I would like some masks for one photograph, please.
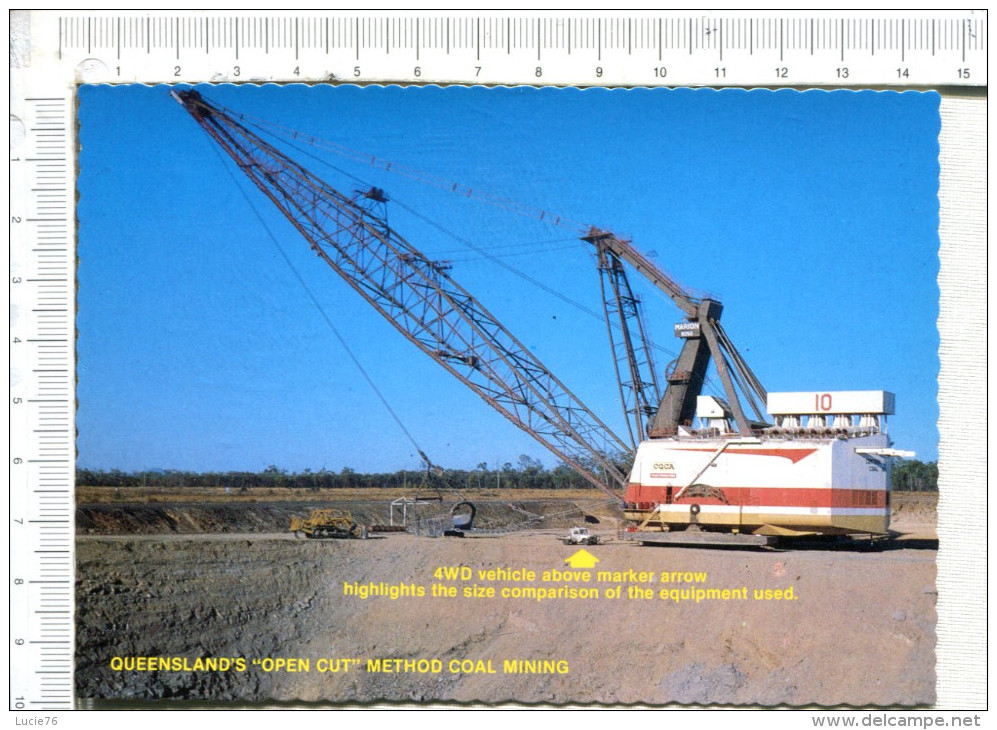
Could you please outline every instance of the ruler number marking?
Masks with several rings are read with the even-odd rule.
[[[780,61],[831,51],[843,63],[847,50],[864,51],[867,56],[894,54],[907,71],[908,55],[916,51],[948,53],[963,62],[984,47],[981,20],[968,18],[876,19],[707,18],[587,18],[411,18],[371,18],[360,15],[349,18],[139,18],[59,17],[58,52],[90,50],[97,55],[104,49],[125,65],[110,65],[116,78],[131,75],[127,54],[144,50],[147,55],[161,50],[179,60],[192,51],[204,54],[225,48],[238,59],[244,45],[266,54],[286,53],[297,71],[284,78],[301,77],[301,67],[295,63],[303,51],[355,48],[357,62],[362,53],[377,49],[382,56],[394,50],[410,50],[417,61],[425,60],[428,50],[451,55],[456,51],[474,49],[475,60],[481,61],[483,49],[535,53],[538,61],[544,51],[570,57],[582,49],[590,49],[604,73],[595,77],[615,82],[621,69],[610,70],[602,61],[615,51],[633,56],[643,53],[664,60],[664,51],[711,55],[723,62],[730,50],[746,50],[750,56],[769,54]],[[969,63],[958,64],[954,75],[931,68],[930,73],[966,83],[981,83],[980,74],[966,76]],[[809,65],[805,72],[788,64],[777,68],[793,68],[792,77],[777,71],[776,77],[821,81],[822,70]],[[509,71],[519,77],[548,78],[548,63]],[[748,83],[766,84],[765,68],[752,67]],[[911,77],[893,75],[888,68],[875,71],[883,82]],[[831,66],[829,83],[845,78]],[[916,77],[923,83],[925,74],[919,69]],[[852,63],[849,76],[854,78],[857,70]]]
[[[46,671],[47,654],[65,649],[37,648],[33,645],[72,643],[65,641],[48,641],[41,637],[72,635],[71,611],[46,608],[54,602],[69,605],[72,586],[70,570],[72,512],[48,492],[69,493],[71,459],[34,458],[70,454],[69,418],[58,411],[70,404],[71,382],[67,382],[67,346],[46,344],[67,341],[54,335],[65,321],[64,292],[74,281],[72,274],[58,268],[58,260],[67,252],[64,235],[72,214],[66,196],[73,186],[64,179],[71,141],[63,117],[73,97],[27,97],[22,99],[35,126],[27,126],[22,156],[32,167],[23,169],[24,199],[31,208],[22,210],[15,204],[9,218],[11,236],[32,254],[35,271],[10,270],[8,279],[12,295],[38,314],[39,320],[26,332],[11,330],[9,340],[31,375],[31,380],[10,389],[10,418],[22,421],[27,440],[12,443],[9,463],[12,483],[10,516],[12,556],[9,562],[11,624],[10,645],[19,649],[18,661],[26,671],[12,674],[10,710],[57,708],[66,703],[55,700],[57,689],[71,697],[72,671]],[[98,54],[103,48],[120,58],[120,45],[142,47],[139,43],[124,44],[119,30],[123,21],[96,18],[89,22],[68,19],[60,23],[60,47],[77,50],[89,47]],[[64,673],[66,679],[46,679],[32,683],[32,675]],[[65,565],[56,565],[43,553],[59,553]],[[55,483],[66,484],[66,489],[44,488]],[[120,76],[121,66],[107,63]],[[39,615],[61,613],[58,619]],[[53,352],[52,347],[62,348],[64,353]]]

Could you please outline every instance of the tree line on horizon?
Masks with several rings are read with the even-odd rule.
[[[76,482],[78,486],[180,488],[223,488],[241,491],[263,488],[284,488],[314,490],[355,488],[464,489],[510,488],[515,489],[571,489],[588,487],[589,483],[567,464],[548,469],[537,459],[522,454],[514,466],[510,461],[494,468],[481,461],[474,470],[444,469],[400,470],[393,472],[360,472],[348,466],[337,472],[329,469],[292,471],[271,464],[261,472],[239,471],[218,471],[202,472],[167,469],[155,469],[138,471],[77,469]]]
[[[586,488],[591,485],[573,469],[563,464],[548,470],[539,460],[522,454],[515,465],[509,462],[493,467],[482,461],[474,469],[402,470],[386,473],[363,473],[346,466],[337,472],[325,469],[294,472],[272,465],[260,472],[239,471],[211,472],[159,469],[127,472],[120,470],[76,469],[77,486],[106,487],[203,488],[224,488],[237,491],[264,488],[304,489],[313,491],[350,488],[459,489],[548,489],[553,490]],[[892,490],[897,491],[937,492],[938,470],[937,463],[909,460],[895,464],[892,474]]]

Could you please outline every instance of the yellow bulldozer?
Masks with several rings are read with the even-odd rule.
[[[308,518],[291,517],[290,531],[298,538],[323,539],[330,538],[343,538],[366,539],[368,535],[368,527],[354,521],[349,511],[338,509],[327,508],[312,510]]]

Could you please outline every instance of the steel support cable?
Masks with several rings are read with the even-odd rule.
[[[738,367],[732,365],[729,355],[725,347],[721,343],[722,354],[724,358],[727,368],[732,380],[737,388],[744,396],[755,413],[756,416],[760,417],[760,412],[751,391],[746,386],[742,378],[742,374]]]
[[[393,203],[452,239],[462,244],[522,279],[570,305],[601,321],[604,317],[594,310],[558,291],[520,270],[504,262],[499,258],[471,241],[459,235],[395,198],[391,198]],[[282,140],[290,147],[362,185],[368,187],[372,187],[370,183],[315,155],[286,140]],[[675,353],[652,342],[652,346],[674,357]]]
[[[635,408],[639,409],[646,417],[651,409],[656,409],[660,399],[654,367],[641,317],[642,309],[637,298],[633,292],[621,260],[613,253],[612,266],[610,273],[618,309],[622,318],[621,325],[635,397]],[[633,346],[628,319],[633,319],[637,329],[637,348]],[[650,380],[643,379],[647,369]],[[650,399],[647,393],[647,388],[651,388]],[[650,402],[653,397],[654,403]]]
[[[747,365],[719,322],[718,321],[715,325],[720,341],[736,363],[738,368],[745,380],[756,394],[760,394],[764,393],[764,389],[754,374]]]
[[[502,244],[494,244],[487,247],[491,250],[517,248],[527,248],[531,247],[535,248],[544,245],[556,243],[566,243],[570,242],[576,245],[580,245],[577,237],[571,236],[565,237],[525,242]],[[433,255],[458,254],[464,254],[469,253],[464,249],[449,249],[451,250],[433,251]]]
[[[614,439],[618,449],[625,446],[506,331],[482,309],[475,310],[476,320],[467,313],[478,303],[401,238],[380,233],[367,220],[369,214],[242,127],[205,106],[198,105],[198,100],[184,99],[197,109],[196,118],[236,161],[239,166],[312,244],[312,248],[390,321],[411,340],[518,425],[526,429],[600,488],[604,486],[573,457],[560,450],[571,445],[571,440],[612,475],[614,483],[623,484],[626,478],[599,451],[592,451],[591,436],[600,435]],[[495,387],[504,388],[505,404],[498,404],[485,386],[468,378],[494,366],[492,362],[477,363],[470,373],[461,373],[428,343],[419,339],[427,318],[416,316],[398,296],[413,294],[409,280],[414,273],[449,307],[439,314],[457,313],[471,330],[467,346],[475,345],[475,337],[492,344],[492,354],[509,369],[507,374],[493,372],[491,379]],[[435,282],[418,266],[405,266],[402,272],[393,272],[392,266],[413,260],[435,270]],[[536,432],[528,413],[555,426],[554,432]],[[431,310],[434,302],[415,291],[419,302]],[[528,414],[514,414],[507,409],[526,405]],[[323,248],[324,244],[336,249],[337,262]],[[445,279],[451,288],[449,292],[439,287],[438,280]],[[271,159],[247,153],[246,146]],[[588,437],[579,436],[576,427],[585,428]],[[343,246],[351,242],[356,252],[344,250]],[[527,390],[540,400],[526,400]],[[355,275],[341,268],[346,264],[356,271]],[[384,306],[399,307],[398,312],[388,312]],[[446,323],[455,331],[460,321]],[[501,335],[507,342],[501,346],[496,338]],[[568,404],[556,402],[558,398],[568,399]],[[535,390],[544,387],[546,396]],[[343,245],[336,239],[343,234]],[[303,202],[307,192],[312,198]]]
[[[494,261],[505,259],[522,257],[526,256],[535,257],[539,251],[534,250],[530,251],[522,251],[510,253],[506,253],[492,254],[489,258]],[[540,253],[550,253],[559,251],[574,250],[578,249],[582,244],[578,242],[574,244],[565,246],[552,247],[544,248]],[[470,256],[466,258],[450,258],[446,259],[446,263],[464,263],[482,259],[483,255],[477,256]],[[447,252],[433,252],[434,257]]]
[[[445,235],[473,250],[483,257],[500,266],[516,276],[596,319],[603,320],[605,316],[503,261],[478,245],[448,229],[442,225],[395,198],[392,198],[392,202],[412,215],[438,230]],[[373,187],[370,183],[313,154],[290,141],[261,129],[266,134],[282,141],[289,146],[321,164],[339,173],[368,188]],[[646,341],[650,347],[671,357],[678,357],[677,353],[651,340]],[[705,384],[717,391],[717,385],[707,376]],[[612,327],[619,327],[618,323],[612,323]],[[585,225],[585,230],[591,228]]]
[[[728,339],[719,328],[719,323],[713,320],[713,330],[717,337],[717,342],[720,348],[720,354],[723,358],[729,376],[734,386],[744,397],[754,412],[758,420],[765,421],[756,402],[754,391],[745,383],[745,374],[735,358],[736,351],[732,351],[732,346]],[[737,391],[728,396],[737,400]]]
[[[766,391],[756,377],[735,347],[718,322],[715,322],[715,328],[717,332],[719,341],[724,350],[729,354],[734,366],[732,369],[740,385],[741,390],[749,402],[759,420],[764,421],[764,416],[755,399],[757,397],[764,402],[767,397]]]
[[[490,253],[468,239],[464,238],[398,200],[393,198],[394,204],[438,230],[445,235],[463,244],[480,255],[533,285],[596,319],[603,320],[603,315],[573,299],[501,260],[498,256]],[[282,141],[292,148],[364,186],[372,187],[370,183],[313,154],[284,138],[258,127],[266,134]],[[646,342],[648,346],[671,357],[678,357],[676,353],[647,338]],[[707,376],[704,384],[717,392],[717,385]],[[620,328],[619,323],[611,322],[610,327]],[[590,229],[586,225],[585,230]]]
[[[265,134],[281,141],[305,155],[349,178],[360,185],[372,187],[368,182],[294,144],[291,140],[308,142],[313,146],[340,154],[334,147],[349,150],[340,145],[309,135],[304,135],[290,128],[220,107],[229,116],[251,121],[252,125]],[[461,237],[395,199],[395,204],[447,235],[526,281],[597,319],[603,319],[602,315],[546,285],[525,273],[507,264],[468,240]],[[542,210],[528,207],[511,201],[505,201],[513,204],[498,206],[527,217],[544,220],[555,225],[571,223],[580,231],[589,231],[591,226],[557,217],[552,219]],[[384,161],[379,165],[371,163],[379,159],[375,157],[351,150],[347,158],[407,176],[418,181],[434,184],[430,178],[435,176],[405,175],[406,168]],[[467,191],[466,197],[473,197],[484,202],[495,205],[504,200],[496,196],[471,195],[473,190],[437,177],[435,186],[452,192]],[[647,339],[648,346],[672,357],[677,356],[675,352]],[[718,387],[707,374],[704,384],[716,393]],[[282,130],[283,135],[266,129]],[[523,211],[532,211],[541,215],[532,215]],[[327,141],[328,145],[315,143]]]
[[[213,151],[218,156],[222,166],[233,180],[250,209],[267,234],[270,240],[318,312],[355,366],[402,432],[419,454],[428,467],[433,467],[432,462],[418,443],[359,360],[332,321],[291,260],[243,187],[240,181],[233,173],[216,147],[212,146]]]
[[[767,398],[767,391],[746,362],[718,322],[716,326],[722,338],[727,344],[728,348],[736,359],[744,373],[746,379],[750,383],[756,394],[764,400]]]
[[[637,442],[643,438],[643,431],[638,423],[636,433],[629,417],[630,413],[628,406],[628,401],[625,391],[624,379],[620,367],[620,358],[617,352],[617,342],[613,330],[614,324],[610,308],[610,299],[606,294],[606,279],[608,275],[608,264],[605,260],[605,251],[600,248],[599,254],[600,288],[602,296],[605,317],[604,317],[613,357],[613,361],[620,400],[624,411],[624,419],[632,446],[636,450]]]
[[[453,232],[407,205],[393,198],[394,204],[400,207],[412,215],[438,230],[445,235],[463,244],[517,276],[566,303],[598,319],[603,319],[602,315],[594,310],[558,291],[520,270],[505,263],[499,258],[466,239]]]
[[[528,426],[530,431],[538,438],[540,433],[529,415],[537,416],[551,425],[556,430],[542,434],[547,439],[552,439],[558,448],[551,447],[551,442],[540,438],[556,454],[570,463],[579,464],[564,453],[564,449],[577,449],[579,445],[590,450],[590,438],[579,437],[574,430],[579,424],[572,425],[572,406],[560,406],[563,411],[538,409],[538,404],[544,403],[545,396],[534,390],[539,380],[523,380],[523,372],[532,379],[550,374],[536,363],[530,362],[524,351],[507,348],[497,352],[508,368],[507,372],[499,373],[493,369],[497,362],[489,362],[486,357],[480,360],[475,356],[475,371],[490,379],[492,386],[471,380],[467,375],[456,370],[453,365],[440,357],[440,352],[431,351],[423,343],[413,340],[458,378],[477,391],[494,407],[522,427]],[[436,293],[448,301],[452,311],[464,314],[465,323],[472,325],[484,341],[494,342],[501,329],[497,322],[489,322],[487,314],[473,309],[473,299],[464,292],[446,292],[441,289]],[[441,312],[440,323],[451,327],[450,335],[460,335],[452,323],[445,321]],[[468,352],[474,352],[477,344],[463,337]],[[481,320],[474,322],[464,313],[465,308]],[[558,397],[547,384],[547,397],[554,399]],[[445,345],[447,338],[438,335],[437,340]],[[506,406],[497,403],[495,398],[504,398]],[[572,437],[576,443],[565,440],[566,435]],[[527,413],[519,411],[520,406],[527,408]],[[564,395],[571,395],[561,385]],[[490,334],[482,329],[493,329]],[[530,390],[534,396],[527,395]]]
[[[552,288],[540,281],[506,263],[469,241],[396,199],[392,199],[393,203],[449,237],[469,247],[520,278],[600,321],[605,321],[605,316],[596,311]],[[668,349],[654,341],[648,339],[647,344],[652,348],[671,357],[678,357],[678,353]],[[713,379],[708,376],[704,380],[704,386],[710,387],[716,395],[720,395],[719,387]],[[611,323],[612,327],[619,329],[620,325],[616,323]]]
[[[653,365],[647,353],[646,341],[642,339],[637,345],[643,354],[642,362],[638,360],[638,350],[634,347],[629,321],[632,316],[638,324],[638,335],[643,339],[644,333],[640,327],[638,303],[631,290],[621,261],[608,247],[596,243],[599,254],[600,281],[607,323],[611,324],[614,313],[618,319],[619,339],[614,336],[613,329],[609,327],[610,344],[614,359],[622,406],[632,437],[639,441],[646,440],[646,428],[644,420],[649,415],[649,408],[656,408],[660,400],[655,392],[656,400],[654,406],[650,406],[644,390],[648,385],[643,376],[642,369],[653,371]],[[619,364],[626,362],[626,378]],[[607,296],[606,285],[608,281],[612,296]]]
[[[462,244],[528,282],[565,302],[598,319],[602,320],[602,315],[523,272],[505,263],[478,245],[450,230],[395,198],[391,198],[393,203],[452,239]],[[289,146],[325,166],[351,179],[361,185],[368,187],[372,187],[370,183],[286,140],[282,140]],[[669,355],[675,354],[662,348]]]
[[[460,379],[484,396],[489,403],[511,418],[518,425],[529,424],[531,419],[522,413],[515,417],[495,403],[495,398],[513,396],[513,407],[525,406],[528,412],[541,418],[555,428],[554,433],[545,433],[546,438],[553,438],[562,450],[552,449],[560,458],[567,458],[562,449],[580,446],[587,450],[592,448],[590,437],[581,437],[574,431],[576,427],[583,426],[588,429],[584,422],[572,424],[572,412],[583,414],[584,410],[580,403],[557,406],[550,412],[537,409],[538,397],[543,404],[551,397],[555,403],[558,395],[545,384],[546,395],[536,391],[535,386],[545,379],[556,383],[556,379],[541,365],[495,321],[464,291],[446,292],[441,289],[439,293],[449,299],[453,310],[461,313],[465,320],[477,328],[484,341],[494,343],[501,334],[513,341],[512,349],[507,345],[496,351],[509,368],[507,374],[495,373],[489,377],[483,367],[491,364],[486,361],[479,362],[477,369],[491,379],[493,383],[503,383],[503,387],[508,389],[510,380],[517,381],[521,396],[510,391],[485,387],[485,392],[481,392],[482,384],[471,381],[448,363],[434,357]],[[612,435],[592,414],[588,414],[598,425],[604,435]],[[574,399],[563,385],[557,383],[564,396]],[[456,289],[460,288],[441,272],[440,276]],[[474,351],[475,342],[464,341],[470,353]],[[577,443],[563,440],[568,435]],[[536,437],[535,425],[530,429]],[[533,397],[528,396],[527,391],[533,392]],[[524,373],[529,379],[523,380]]]
[[[251,120],[251,124],[265,134],[281,141],[300,152],[362,185],[372,187],[369,183],[296,145],[291,140],[308,142],[313,146],[341,154],[336,148],[349,151],[344,157],[413,179],[452,192],[468,191],[465,197],[472,197],[488,204],[496,205],[497,197],[477,195],[471,195],[472,189],[437,177],[435,185],[430,179],[436,176],[404,175],[405,167],[384,161],[379,165],[374,163],[378,158],[311,135],[305,135],[288,127],[220,107],[227,113],[240,119]],[[394,203],[438,230],[531,284],[595,318],[602,320],[603,315],[561,293],[501,260],[470,241],[456,234],[394,198]],[[527,217],[543,220],[545,215],[534,215],[545,211],[510,201],[514,206],[498,206]],[[546,221],[556,225],[570,223],[580,232],[589,231],[592,226],[557,217],[553,220],[548,216]],[[648,346],[673,358],[679,356],[675,352],[647,339]],[[708,374],[704,379],[703,385],[719,395],[720,388]],[[627,245],[649,270],[657,269],[631,245]],[[671,278],[662,273],[663,277],[672,283]],[[270,130],[280,130],[282,134]],[[525,215],[523,211],[533,211]],[[615,322],[612,327],[620,327]],[[316,142],[325,142],[328,146]],[[678,291],[678,285],[672,284]]]
[[[645,357],[647,361],[650,375],[652,380],[649,385],[653,388],[653,393],[656,403],[660,403],[661,395],[657,372],[649,350],[654,348],[655,345],[648,335],[648,329],[646,319],[646,311],[642,306],[637,310],[635,318],[640,332],[641,340],[644,344],[645,348]]]
[[[449,230],[445,227],[396,199],[392,199],[393,203],[424,222],[438,230],[445,235],[469,247],[520,278],[600,321],[605,321],[604,315],[567,296],[485,251],[469,240]],[[662,346],[656,342],[648,339],[647,343],[650,347],[671,357],[678,357],[677,353]],[[704,387],[708,387],[718,396],[721,391],[720,386],[708,375],[704,379]],[[620,324],[611,322],[611,326],[618,329]],[[656,287],[654,290],[662,293]],[[328,166],[338,170],[335,166]]]

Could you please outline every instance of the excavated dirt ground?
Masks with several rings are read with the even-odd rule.
[[[390,533],[363,540],[296,540],[285,531],[290,514],[304,514],[317,503],[107,502],[80,502],[77,515],[77,695],[86,706],[163,700],[276,702],[648,703],[827,705],[924,705],[935,700],[935,547],[933,495],[895,495],[894,528],[903,535],[882,550],[810,548],[787,551],[644,547],[618,538],[613,512],[600,500],[485,500],[478,503],[480,524],[490,531],[458,539]],[[586,549],[599,560],[594,568],[572,570],[564,561],[579,550],[558,541],[570,524],[581,524],[585,517],[604,542]],[[488,590],[597,590],[598,598],[486,596]],[[342,502],[361,522],[384,523],[387,515],[384,500]],[[713,598],[659,598],[661,590],[732,589]],[[501,569],[535,571],[535,578],[494,580],[478,572]],[[542,580],[549,569],[592,578],[589,583]],[[206,670],[194,662],[209,657],[231,660],[232,667]],[[533,673],[508,672],[517,660],[538,661]],[[172,664],[156,670],[135,665],[150,656]],[[457,592],[434,597],[434,586]]]

